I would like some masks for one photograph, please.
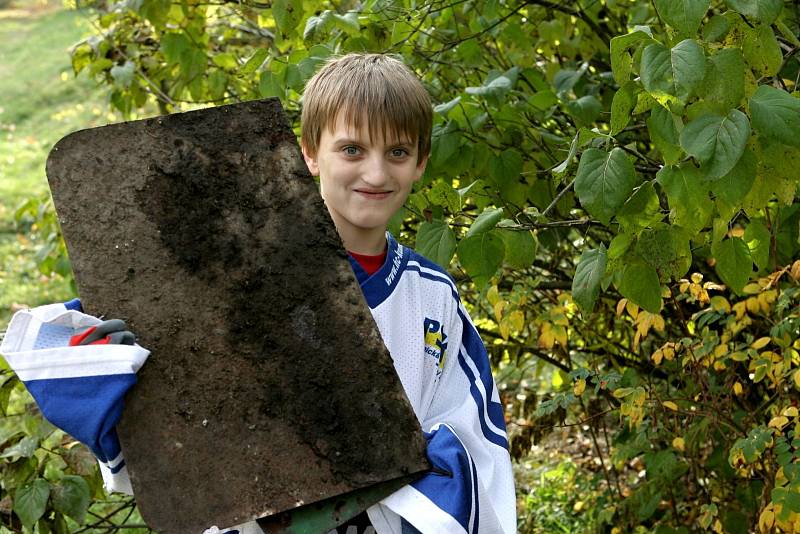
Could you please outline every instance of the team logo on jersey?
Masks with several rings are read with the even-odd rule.
[[[447,336],[439,321],[434,320],[426,317],[424,320],[424,333],[425,353],[436,360],[438,369],[437,376],[442,373],[445,359],[445,353],[447,346]]]

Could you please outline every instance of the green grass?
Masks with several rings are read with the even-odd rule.
[[[27,0],[19,0],[9,9],[0,11],[0,96],[0,182],[0,331],[4,330],[16,305],[35,305],[71,298],[73,293],[67,281],[60,277],[45,277],[39,273],[35,255],[42,245],[26,224],[20,229],[14,216],[17,207],[31,197],[47,198],[48,188],[44,169],[48,152],[61,137],[75,130],[101,125],[116,119],[109,111],[105,92],[84,75],[74,78],[68,50],[72,45],[91,33],[88,14],[73,10],[60,9]]]

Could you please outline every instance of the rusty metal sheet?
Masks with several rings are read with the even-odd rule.
[[[139,375],[141,381],[128,395],[119,433],[138,503],[147,524],[164,533],[198,533],[210,525],[231,525],[280,512],[426,469],[424,438],[349,265],[348,260],[277,99],[268,99],[79,131],[59,141],[49,156],[46,171],[86,312],[124,319],[152,354]]]

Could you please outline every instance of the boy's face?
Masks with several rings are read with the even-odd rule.
[[[415,181],[419,180],[424,171],[427,157],[418,162],[416,140],[371,138],[366,128],[357,131],[347,126],[341,116],[333,126],[323,130],[316,153],[312,154],[303,146],[304,157],[311,173],[320,177],[321,193],[345,246],[351,251],[369,253],[372,244],[385,241],[383,236],[390,218],[404,203]]]

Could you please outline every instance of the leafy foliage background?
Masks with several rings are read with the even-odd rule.
[[[488,347],[501,385],[517,472],[520,531],[683,532],[800,532],[799,434],[800,346],[797,174],[800,167],[799,6],[782,0],[584,0],[580,2],[479,0],[272,1],[262,2],[127,0],[90,4],[95,34],[73,47],[72,62],[76,75],[93,77],[109,91],[110,104],[129,118],[272,96],[280,98],[296,125],[304,81],[332,54],[367,50],[397,54],[418,73],[436,102],[432,157],[425,175],[392,225],[393,233],[454,273]],[[3,477],[9,521],[64,532],[66,516],[80,522],[88,500],[64,509],[58,496],[70,490],[84,498],[98,477],[66,465],[59,479],[44,472],[41,450],[73,450],[71,441],[43,442],[44,431],[26,429],[5,440],[5,473],[20,472],[17,481]],[[562,462],[536,479],[527,467],[536,445],[554,430],[578,429],[593,449],[591,463]],[[65,269],[65,253],[53,228],[53,213],[34,202],[19,212],[52,240],[42,259],[43,269]],[[9,374],[0,392],[18,393],[15,378]]]

